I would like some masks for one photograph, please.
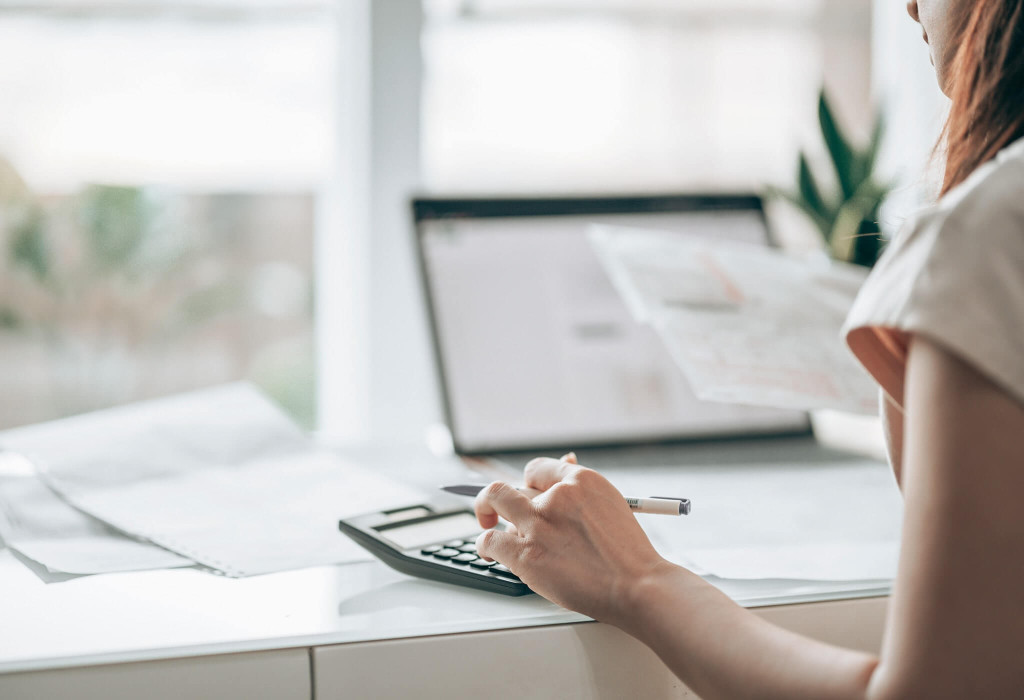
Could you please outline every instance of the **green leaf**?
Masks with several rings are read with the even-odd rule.
[[[245,292],[244,285],[235,280],[227,280],[201,289],[193,292],[181,300],[178,306],[178,315],[181,323],[185,326],[192,326],[200,324],[219,316],[245,308]]]
[[[888,185],[881,185],[870,179],[860,185],[855,195],[843,204],[834,220],[829,238],[832,255],[835,259],[849,262],[853,260],[856,249],[857,238],[865,224],[876,224],[879,207],[890,189]]]
[[[799,209],[810,218],[823,237],[827,242],[827,238],[831,231],[831,215],[823,215],[811,208],[802,196],[777,188],[769,188],[766,194],[770,197],[781,199],[787,201]]]
[[[879,112],[874,123],[870,140],[865,155],[865,177],[870,176],[877,162],[877,159],[884,136],[886,127],[884,113]]]
[[[877,221],[881,204],[895,184],[889,181],[879,182],[873,174],[886,128],[883,114],[877,113],[869,141],[863,146],[853,144],[840,127],[826,92],[823,88],[819,96],[818,114],[821,131],[839,186],[838,194],[831,188],[822,186],[804,153],[800,153],[795,190],[769,189],[767,195],[786,200],[804,212],[819,230],[825,243],[835,258],[867,265],[873,264],[882,246],[876,237],[869,238],[860,232],[878,231]]]
[[[22,326],[24,322],[20,315],[11,308],[9,307],[0,307],[0,329],[7,330],[15,330]]]
[[[855,199],[846,202],[840,209],[835,219],[830,236],[830,246],[832,257],[841,261],[850,261],[856,239],[865,215],[862,203]]]
[[[99,269],[106,271],[126,268],[134,259],[142,245],[148,229],[150,214],[141,189],[133,187],[122,187],[93,185],[85,189],[81,196],[81,212],[82,224],[91,256]]]
[[[886,241],[875,224],[865,221],[862,225],[858,235],[855,240],[853,249],[848,262],[870,268],[874,266],[885,249]]]
[[[877,223],[880,207],[893,188],[893,184],[888,182],[884,183],[880,183],[870,178],[862,184],[854,198],[862,202],[862,208],[866,211],[865,218],[873,223]]]
[[[44,230],[44,218],[39,210],[32,210],[24,220],[15,227],[9,247],[11,258],[14,263],[28,269],[41,281],[46,281],[51,269],[49,248]]]
[[[819,120],[823,136],[834,166],[843,196],[844,201],[854,196],[858,184],[854,170],[858,167],[854,163],[854,152],[848,141],[842,133],[835,118],[833,110],[823,89],[819,98]]]
[[[874,123],[870,140],[865,148],[854,151],[851,166],[851,183],[856,191],[871,178],[875,165],[884,131],[884,123],[883,118],[880,113]]]
[[[821,190],[814,177],[805,154],[801,152],[799,157],[798,176],[799,191],[808,208],[823,217],[829,216],[830,212],[824,201]]]

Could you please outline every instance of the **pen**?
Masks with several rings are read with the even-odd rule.
[[[626,504],[636,513],[671,515],[686,515],[690,513],[691,503],[689,499],[681,498],[657,497],[640,498],[626,497]],[[461,484],[440,487],[446,492],[464,496],[475,497],[487,484]],[[524,487],[517,487],[516,490],[532,499],[543,492]]]

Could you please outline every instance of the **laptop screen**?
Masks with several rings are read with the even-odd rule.
[[[769,245],[769,235],[758,197],[672,197],[475,200],[418,199],[414,203],[418,244],[448,423],[457,452],[465,454],[552,448],[634,444],[699,438],[808,431],[808,419],[802,412],[700,402],[652,329],[633,320],[591,249],[587,236],[589,225],[596,223],[664,230]]]

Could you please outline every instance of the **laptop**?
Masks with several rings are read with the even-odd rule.
[[[810,420],[805,412],[703,402],[697,399],[655,332],[632,318],[591,248],[587,236],[590,224],[623,225],[773,246],[760,198],[753,195],[685,195],[518,198],[417,198],[412,201],[419,262],[446,420],[455,452],[462,457],[493,458],[518,467],[527,457],[575,452],[585,464],[674,463],[695,441],[810,436]]]

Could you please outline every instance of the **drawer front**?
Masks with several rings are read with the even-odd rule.
[[[311,700],[311,680],[309,650],[302,648],[275,651],[234,654],[25,672],[0,675],[0,698],[7,700],[138,700],[142,698],[149,700],[226,700],[234,698],[250,700]]]
[[[617,700],[624,697],[653,698],[695,698],[649,648],[612,626],[596,623],[564,625],[319,647],[312,652],[315,699],[322,700],[371,698],[388,699],[463,697],[479,696],[495,700],[532,698]],[[783,627],[831,643],[874,652],[880,649],[887,598],[873,598],[754,609],[755,613]]]
[[[759,616],[784,628],[830,644],[877,654],[880,652],[889,600],[888,596],[871,598],[842,600],[818,603],[766,607],[752,610]]]

